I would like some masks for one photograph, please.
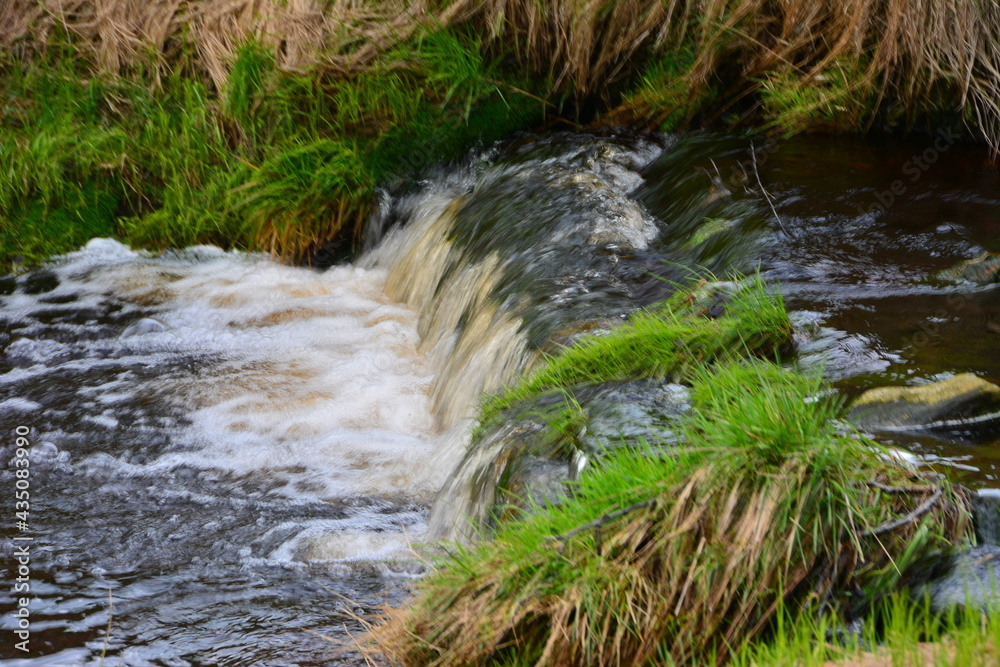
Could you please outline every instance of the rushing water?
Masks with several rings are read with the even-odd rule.
[[[30,530],[18,532],[8,497],[0,526],[0,580],[11,586],[16,573],[14,536],[31,535],[31,652],[15,651],[13,601],[0,597],[0,665],[60,665],[147,665],[358,665],[364,662],[350,644],[381,604],[399,604],[422,565],[415,554],[426,535],[431,503],[462,455],[476,397],[582,333],[606,327],[660,297],[694,267],[722,272],[755,268],[782,286],[797,329],[800,362],[822,369],[848,395],[876,385],[921,383],[967,370],[1000,382],[1000,291],[933,279],[936,272],[986,251],[1000,251],[1000,177],[981,150],[929,138],[876,144],[855,139],[812,138],[783,141],[716,136],[604,138],[564,135],[520,140],[435,175],[406,195],[389,200],[373,229],[373,246],[357,264],[317,271],[204,247],[153,258],[101,239],[33,274],[0,280],[0,452],[2,489],[13,489],[14,432],[19,425],[32,430]],[[974,486],[999,486],[997,444],[909,440],[897,442],[962,474]]]

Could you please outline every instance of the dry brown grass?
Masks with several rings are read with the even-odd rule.
[[[699,19],[693,24],[696,60],[683,76],[690,95],[696,97],[712,85],[728,86],[722,97],[727,103],[778,81],[781,86],[819,91],[831,105],[850,106],[850,100],[863,100],[874,105],[897,105],[899,114],[910,117],[944,104],[973,118],[993,150],[1000,148],[1000,3],[969,0],[792,0],[776,3],[765,0],[702,0],[692,12]],[[663,118],[656,92],[669,82],[640,91],[611,115],[611,121],[639,121]],[[829,82],[838,72],[848,83],[833,90]]]
[[[476,20],[488,30],[489,39],[509,45],[513,43],[518,57],[535,72],[550,75],[553,90],[570,90],[578,100],[606,92],[610,85],[633,73],[636,59],[669,44],[676,44],[685,31],[689,16],[696,3],[679,0],[574,0],[559,2],[540,2],[536,0],[459,0],[451,6],[447,15],[452,20]]]
[[[527,70],[550,79],[550,91],[577,102],[608,96],[618,81],[632,80],[649,60],[675,58],[681,66],[645,83],[606,117],[606,123],[656,125],[674,110],[703,98],[713,98],[712,111],[719,114],[741,100],[777,88],[787,94],[809,91],[814,101],[848,117],[845,127],[872,122],[872,114],[853,110],[852,106],[889,108],[896,118],[908,119],[941,109],[962,112],[994,149],[1000,148],[1000,3],[967,0],[660,0],[290,0],[9,0],[0,6],[0,48],[43,49],[57,28],[69,33],[99,68],[118,73],[154,56],[163,68],[183,54],[194,54],[191,63],[222,88],[236,47],[251,35],[276,51],[279,67],[296,70],[319,62],[336,71],[357,71],[423,26],[474,22],[486,45],[512,52]]]
[[[348,72],[362,67],[380,53],[408,36],[432,16],[425,0],[195,0],[9,0],[0,7],[0,48],[18,47],[32,51],[44,49],[55,31],[62,31],[74,37],[74,43],[103,71],[116,74],[147,63],[152,55],[161,68],[173,64],[188,48],[194,56],[193,64],[222,90],[237,47],[251,37],[275,51],[279,67],[299,71],[319,62]]]

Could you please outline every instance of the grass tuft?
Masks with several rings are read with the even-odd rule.
[[[250,219],[258,230],[254,245],[276,254],[301,260],[310,249],[337,236],[348,222],[356,219],[365,211],[374,189],[358,151],[347,143],[330,140],[319,140],[295,147],[273,156],[256,171],[246,187],[247,196],[242,205],[250,210]]]

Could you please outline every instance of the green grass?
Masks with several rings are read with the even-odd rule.
[[[827,614],[808,614],[792,615],[783,610],[777,615],[774,630],[765,640],[747,643],[734,654],[730,663],[736,667],[753,667],[759,665],[778,667],[823,667],[829,664],[857,664],[864,659],[878,659],[878,665],[922,666],[987,667],[997,664],[1000,659],[1000,612],[964,613],[955,609],[942,614],[934,613],[926,602],[914,600],[905,594],[896,594],[882,601],[868,614],[857,632],[848,635],[838,620]]]
[[[672,340],[647,347],[635,342],[650,324],[648,313],[612,333],[569,350],[512,391],[520,398],[553,386],[620,378],[651,367],[666,375],[682,367],[691,384],[692,407],[680,426],[681,445],[672,449],[658,446],[612,452],[578,481],[566,501],[547,509],[533,508],[522,520],[501,522],[492,540],[453,551],[423,583],[410,607],[389,612],[388,623],[373,631],[379,649],[399,665],[503,664],[552,665],[706,664],[730,655],[773,630],[783,607],[796,620],[803,610],[820,609],[838,614],[853,613],[906,584],[912,568],[970,535],[965,500],[945,482],[887,464],[875,444],[840,433],[836,420],[842,406],[827,398],[823,382],[763,360],[732,355],[708,357],[690,351],[706,349],[703,329],[667,320]],[[725,317],[737,318],[745,334],[771,297],[759,288],[732,302]],[[930,511],[895,524],[938,491],[942,498]],[[552,427],[575,428],[573,415]],[[646,366],[631,364],[633,354],[646,357]],[[627,348],[629,353],[610,354],[611,347]]]
[[[395,186],[434,162],[457,158],[478,142],[491,142],[537,122],[543,109],[539,100],[500,88],[498,65],[484,60],[478,42],[463,31],[419,32],[357,73],[339,74],[318,67],[306,72],[278,71],[274,54],[256,41],[239,48],[224,91],[180,68],[155,78],[142,72],[114,79],[93,73],[66,38],[54,43],[49,55],[24,64],[9,58],[0,68],[0,268],[37,263],[49,255],[74,249],[93,236],[119,236],[131,244],[155,249],[211,242],[229,248],[267,251],[291,260],[303,260],[325,242],[338,237],[349,247],[372,209],[375,185]]]

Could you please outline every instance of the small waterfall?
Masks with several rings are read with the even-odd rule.
[[[760,265],[764,275],[780,281],[798,331],[800,362],[822,365],[844,390],[936,380],[961,368],[1000,381],[995,351],[1000,289],[936,282],[930,277],[996,246],[1000,177],[952,148],[945,169],[926,174],[927,193],[903,199],[884,217],[870,215],[871,201],[921,146],[904,146],[888,168],[879,150],[834,139],[815,158],[817,137],[788,142],[758,155],[761,175],[790,234],[782,234],[746,172],[748,139],[705,134],[672,139],[570,135],[522,139],[435,174],[405,195],[387,196],[373,233],[382,237],[357,263],[321,272],[278,265],[265,258],[203,247],[153,256],[101,239],[28,275],[0,277],[0,416],[6,425],[31,427],[33,489],[38,488],[38,550],[33,553],[33,639],[60,652],[25,664],[98,665],[108,622],[108,589],[115,607],[108,662],[133,667],[151,664],[329,664],[328,643],[299,628],[341,638],[355,611],[327,589],[370,608],[403,601],[406,580],[419,572],[411,547],[434,537],[465,538],[494,503],[497,482],[507,471],[502,437],[528,437],[531,424],[511,423],[470,451],[469,438],[478,400],[587,332],[599,332],[670,293],[670,283],[704,267],[721,274]],[[891,443],[977,475],[979,483],[993,486],[1000,471],[989,448],[953,447],[926,437]],[[607,404],[631,406],[662,387],[633,387]],[[0,526],[0,556],[10,557],[12,526]],[[532,478],[544,481],[550,471],[530,460]],[[13,457],[10,438],[0,443],[0,457]],[[621,435],[616,416],[603,435]]]
[[[432,405],[442,428],[472,416],[475,404],[482,392],[491,392],[531,366],[554,342],[566,342],[565,329],[619,319],[639,302],[629,279],[641,275],[651,262],[642,253],[659,233],[656,223],[628,193],[643,183],[638,171],[662,151],[664,145],[647,140],[616,141],[580,135],[549,142],[527,142],[465,168],[464,173],[431,184],[395,203],[400,223],[364,261],[362,265],[387,269],[386,293],[420,312],[421,349],[432,356],[437,373],[432,391]]]

